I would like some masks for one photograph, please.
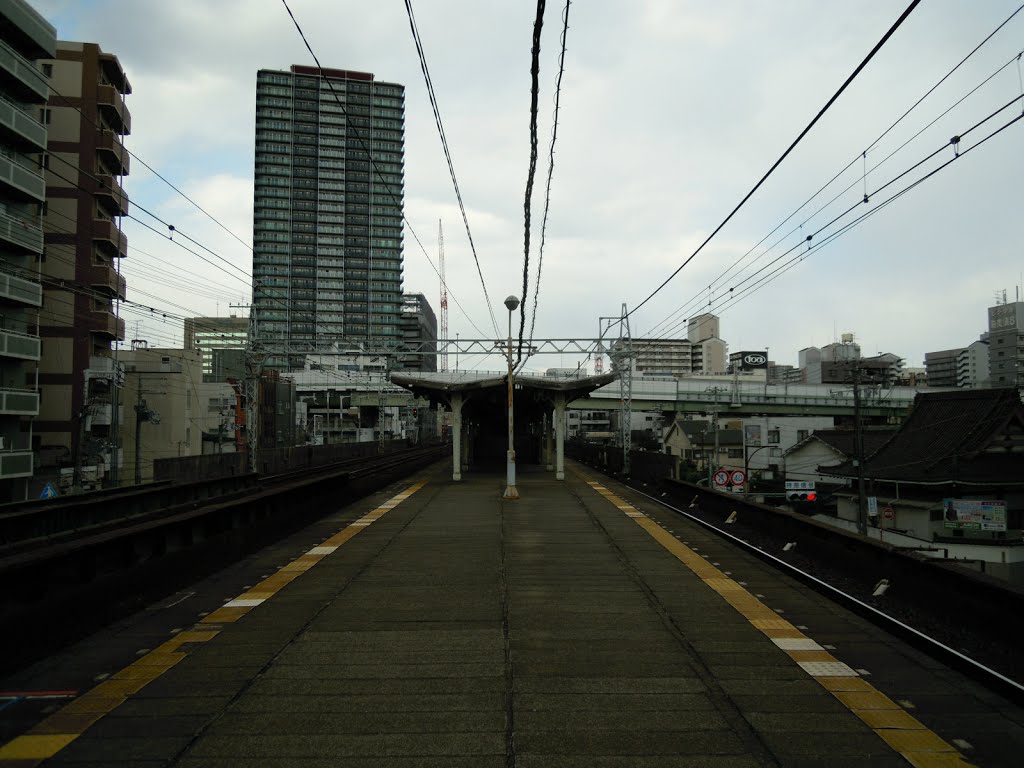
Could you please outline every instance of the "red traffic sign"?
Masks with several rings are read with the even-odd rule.
[[[744,471],[736,469],[732,471],[730,478],[733,485],[739,486],[744,484],[746,480],[746,475]]]
[[[886,506],[883,511],[884,518],[888,520],[894,519],[895,514],[893,508],[890,506]]]
[[[719,470],[714,473],[713,477],[713,481],[716,486],[726,486],[729,482],[729,473],[725,470]]]

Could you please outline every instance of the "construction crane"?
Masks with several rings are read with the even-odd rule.
[[[442,222],[439,218],[439,232],[438,237],[440,289],[440,332],[439,337],[445,341],[448,337],[448,294],[445,275],[445,266]],[[448,371],[448,358],[447,345],[444,345],[440,361],[440,371]]]

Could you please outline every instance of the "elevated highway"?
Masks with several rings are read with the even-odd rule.
[[[854,410],[854,393],[851,385],[833,384],[770,385],[740,381],[693,379],[647,378],[634,376],[632,386],[632,409],[687,413],[711,413],[745,415],[833,416],[852,415]],[[919,391],[911,387],[878,388],[861,385],[861,411],[865,417],[903,417]],[[615,381],[573,401],[570,408],[589,410],[614,410],[619,408],[623,395],[620,382]]]

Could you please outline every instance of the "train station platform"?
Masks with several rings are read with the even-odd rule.
[[[313,539],[228,600],[0,747],[0,766],[174,766],[182,768],[353,766],[592,767],[901,766],[1016,765],[1024,745],[1024,712],[661,506],[570,461],[564,482],[539,469],[519,473],[519,501],[502,500],[502,475],[469,473],[456,483],[443,463],[325,518]]]

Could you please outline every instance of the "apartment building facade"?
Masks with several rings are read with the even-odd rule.
[[[56,49],[56,30],[23,0],[7,0],[0,5],[0,306],[0,490],[0,502],[25,499],[35,467],[33,451],[35,420],[41,405],[36,383],[41,351],[39,329],[43,292],[38,271],[44,248],[41,209],[45,201],[45,182],[41,173],[41,156],[46,150],[47,130],[41,116],[49,93],[47,79],[35,60],[54,56]]]
[[[302,370],[307,354],[339,344],[349,346],[358,339],[397,342],[401,335],[403,253],[404,89],[402,85],[377,81],[371,73],[293,65],[289,71],[261,70],[257,73],[254,210],[253,298],[257,338],[268,353],[265,366],[282,370]]]
[[[125,338],[125,321],[119,317],[119,302],[124,299],[126,286],[117,264],[127,255],[127,240],[119,223],[128,210],[128,198],[122,188],[122,179],[129,171],[129,157],[122,141],[131,130],[131,116],[124,102],[132,88],[116,56],[91,43],[59,41],[55,57],[41,63],[50,76],[51,92],[44,116],[49,128],[46,165],[45,250],[41,270],[44,277],[44,314],[39,328],[44,344],[39,377],[42,399],[37,431],[41,446],[68,448],[75,464],[103,466],[116,476],[120,462],[117,435],[124,409],[119,401],[120,370],[111,345]]]

